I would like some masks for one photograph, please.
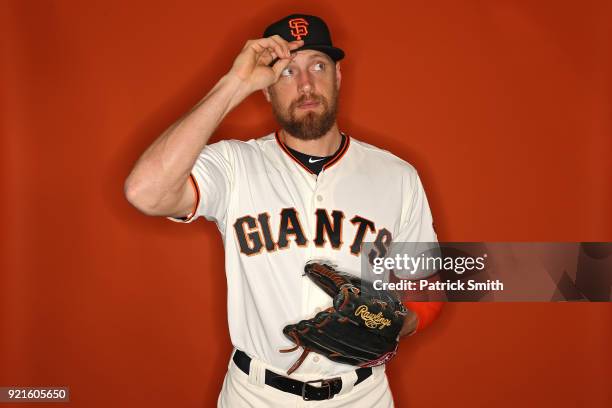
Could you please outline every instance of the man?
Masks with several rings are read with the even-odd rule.
[[[279,353],[292,345],[282,332],[284,326],[309,317],[330,305],[330,298],[303,275],[304,264],[313,259],[327,259],[346,270],[359,271],[362,242],[375,242],[387,246],[392,241],[436,241],[426,197],[417,173],[412,166],[389,153],[359,141],[341,132],[336,122],[337,99],[342,80],[340,62],[345,52],[333,46],[327,25],[319,17],[295,14],[281,19],[266,29],[263,38],[247,41],[230,70],[197,105],[162,134],[142,155],[126,182],[126,198],[145,214],[170,217],[174,220],[189,223],[201,216],[216,222],[224,240],[226,272],[228,283],[228,316],[231,339],[235,349],[218,403],[222,407],[250,407],[301,406],[308,399],[324,399],[322,407],[388,407],[394,405],[383,366],[362,368],[335,362],[312,352],[289,377],[286,373],[300,353]],[[209,138],[226,115],[249,95],[258,90],[263,91],[281,128],[278,132],[246,142],[227,140],[206,146]],[[400,335],[407,335],[424,326],[436,310],[421,307],[422,311],[409,311]],[[307,381],[333,379],[329,382],[307,383]]]

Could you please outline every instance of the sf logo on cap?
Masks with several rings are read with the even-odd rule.
[[[301,40],[302,36],[306,36],[308,33],[308,28],[307,30],[308,22],[303,18],[297,18],[291,19],[288,23],[291,29],[291,33],[297,40]]]

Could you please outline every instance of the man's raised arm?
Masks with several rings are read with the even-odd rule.
[[[275,83],[284,69],[292,59],[290,52],[303,45],[303,41],[288,42],[276,35],[271,37],[247,41],[241,52],[236,58],[230,71],[220,79],[210,92],[189,111],[167,129],[149,146],[136,163],[125,183],[125,194],[128,201],[139,210],[148,215],[182,217],[188,215],[195,204],[196,196],[189,182],[190,173],[199,155],[215,130],[226,115],[249,95],[255,91],[265,88]],[[279,58],[272,67],[267,64]]]

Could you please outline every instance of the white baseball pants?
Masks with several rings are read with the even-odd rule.
[[[305,401],[299,396],[276,389],[265,384],[265,369],[271,369],[259,360],[251,359],[250,373],[248,376],[236,366],[230,358],[228,369],[217,404],[217,408],[308,408],[312,407],[333,408],[394,408],[393,400],[383,366],[373,367],[372,375],[356,386],[352,387],[357,378],[354,370],[342,376],[343,387],[339,394],[335,395],[332,399],[320,401]],[[270,371],[279,372],[273,369]]]

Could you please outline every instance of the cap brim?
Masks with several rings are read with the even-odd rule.
[[[322,52],[326,54],[334,61],[338,61],[344,58],[345,54],[343,50],[332,46],[323,45],[309,44],[310,45],[305,45],[294,51],[306,50],[309,49],[318,51]]]
[[[338,61],[344,58],[345,54],[343,50],[332,46],[323,45],[319,45],[309,44],[311,45],[306,45],[299,48],[290,52],[294,53],[301,50],[308,50],[308,49],[322,52],[329,56],[334,62]],[[279,60],[276,58],[267,65],[272,66]]]

